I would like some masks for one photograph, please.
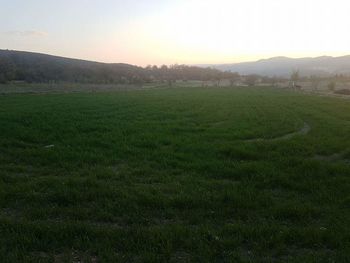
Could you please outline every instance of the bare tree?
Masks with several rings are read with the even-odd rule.
[[[291,75],[290,79],[291,81],[291,85],[293,89],[295,89],[297,85],[297,83],[299,80],[299,70],[294,70]]]
[[[336,83],[333,81],[332,81],[327,85],[329,90],[329,91],[334,92],[336,88]]]
[[[256,75],[248,75],[247,77],[246,75],[245,84],[247,84],[249,86],[254,86],[256,83],[258,79],[258,76]]]
[[[269,79],[269,81],[272,87],[276,87],[277,85],[277,80],[276,76],[273,76],[273,77]]]
[[[318,77],[314,76],[311,76],[310,78],[311,82],[311,86],[313,91],[317,91],[319,86],[320,81]]]
[[[228,75],[228,77],[230,84],[231,87],[235,86],[235,84],[238,83],[236,82],[240,80],[240,75],[237,73],[227,73]]]

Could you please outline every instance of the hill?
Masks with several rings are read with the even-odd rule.
[[[268,59],[265,59],[254,62],[250,62],[230,64],[211,65],[216,69],[234,72],[245,75],[252,74],[267,76],[289,77],[293,70],[299,70],[301,75],[306,76],[314,75],[319,76],[326,76],[338,74],[350,74],[350,56],[335,57],[325,56],[321,57],[311,58],[297,58],[299,59],[284,57],[276,57]]]
[[[88,83],[105,84],[139,84],[157,81],[166,82],[170,83],[176,80],[215,80],[215,79],[235,77],[237,74],[229,73],[224,73],[217,69],[194,66],[178,65],[173,65],[169,67],[165,65],[160,67],[156,66],[149,66],[145,68],[123,63],[104,63],[68,58],[36,53],[20,51],[0,50],[0,83],[5,83],[11,81],[23,81],[31,83],[54,82]]]
[[[19,51],[0,50],[0,81],[13,80],[21,80],[29,82],[63,81],[74,82],[121,82],[131,80],[136,77],[143,77],[143,68],[121,63],[115,64],[110,64],[94,62],[48,55],[44,54]]]

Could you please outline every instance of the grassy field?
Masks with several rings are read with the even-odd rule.
[[[350,262],[350,101],[271,89],[235,88],[212,89],[180,88],[176,89],[124,91],[106,93],[11,95],[0,95],[0,262],[260,262]]]

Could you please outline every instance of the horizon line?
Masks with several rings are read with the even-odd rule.
[[[113,65],[111,64],[123,64],[135,66],[144,68],[150,65],[150,66],[175,65],[199,66],[208,66],[229,65],[247,63],[253,63],[261,61],[275,59],[279,58],[292,59],[306,59],[329,58],[341,58],[350,56],[350,52],[349,55],[333,56],[328,55],[312,56],[301,56],[299,57],[282,55],[269,57],[264,58],[255,60],[249,60],[237,62],[219,63],[184,63],[156,64],[148,63],[145,67],[137,64],[133,64],[128,62],[110,62],[100,61],[92,59],[84,58],[71,57],[63,55],[58,55],[50,53],[45,53],[38,51],[17,50],[13,49],[4,49],[0,48],[0,52],[1,51],[20,52],[36,54],[45,55],[59,58],[76,60],[88,62]]]

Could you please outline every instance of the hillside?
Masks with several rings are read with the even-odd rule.
[[[323,56],[322,57],[310,58],[301,58],[297,59],[285,57],[276,57],[268,59],[265,59],[254,62],[250,62],[231,64],[227,64],[211,65],[216,69],[234,72],[237,72],[244,75],[251,74],[257,74],[267,76],[273,76],[286,77],[290,75],[293,70],[299,70],[301,75],[308,76],[312,75],[323,76],[327,76],[337,74],[350,74],[350,56],[337,57]]]
[[[120,82],[136,76],[142,77],[142,68],[126,64],[108,64],[60,57],[36,53],[17,51],[0,50],[0,80],[21,80],[29,82],[56,81],[81,82]]]
[[[146,82],[159,81],[165,81],[170,82],[176,80],[207,80],[216,79],[220,76],[222,76],[222,72],[216,69],[182,65],[165,66],[159,67],[155,66],[151,66],[144,68],[132,65],[120,63],[104,63],[73,59],[49,55],[37,53],[18,51],[0,50],[0,83],[12,81],[21,81],[38,83],[41,82],[62,82],[85,83],[112,84],[141,84]],[[226,77],[230,77],[230,73],[226,73]]]

